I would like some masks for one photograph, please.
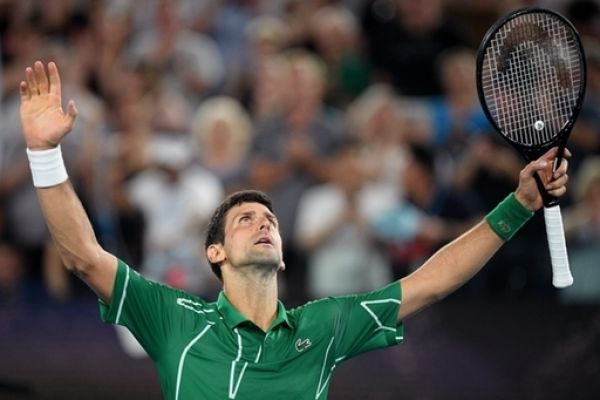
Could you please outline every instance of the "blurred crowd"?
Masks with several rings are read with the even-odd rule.
[[[545,4],[568,17],[582,34],[588,65],[588,83],[585,104],[571,136],[570,191],[561,203],[576,286],[560,295],[564,301],[600,301],[600,7],[596,1],[391,0],[0,0],[1,109],[0,121],[0,304],[43,298],[64,302],[78,294],[78,285],[64,269],[50,239],[33,188],[20,129],[18,83],[35,60],[56,61],[61,73],[64,100],[74,99],[80,112],[76,124],[62,145],[69,176],[90,217],[101,245],[150,278],[212,299],[220,286],[204,258],[204,224],[226,194],[244,188],[260,189],[272,195],[283,238],[287,270],[282,276],[283,298],[295,303],[310,298],[369,290],[406,275],[439,248],[481,218],[514,188],[524,161],[493,132],[480,107],[475,84],[475,56],[482,37],[495,20],[516,7]],[[556,296],[551,285],[551,272],[543,220],[538,214],[461,293],[482,296]]]

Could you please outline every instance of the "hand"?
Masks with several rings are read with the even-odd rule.
[[[543,205],[543,200],[536,183],[534,177],[536,173],[540,176],[546,190],[549,194],[555,197],[559,197],[565,194],[568,177],[567,173],[568,163],[567,158],[571,156],[570,150],[565,149],[561,164],[554,172],[553,165],[559,148],[554,147],[538,159],[529,163],[520,173],[518,186],[515,192],[515,196],[519,202],[527,208],[533,211],[540,209]]]
[[[23,135],[28,148],[32,150],[43,150],[56,147],[71,129],[77,115],[77,110],[73,101],[68,102],[66,115],[63,111],[61,103],[61,83],[57,66],[52,62],[48,63],[48,74],[42,62],[36,61],[33,68],[27,67],[25,71],[26,81],[22,81],[19,88],[21,101],[20,114]]]

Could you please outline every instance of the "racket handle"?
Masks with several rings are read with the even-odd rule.
[[[544,207],[544,213],[548,243],[550,253],[553,275],[553,285],[557,288],[563,288],[572,285],[573,279],[570,269],[567,253],[565,237],[560,207],[558,204],[550,207]]]

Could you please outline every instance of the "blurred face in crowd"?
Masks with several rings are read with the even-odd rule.
[[[360,152],[358,146],[348,146],[348,147],[340,151],[338,155],[336,156],[333,168],[335,182],[348,194],[354,194],[363,186],[366,174],[360,158]]]
[[[252,107],[257,117],[267,116],[286,111],[289,107],[295,94],[293,90],[289,90],[293,81],[292,70],[289,61],[285,57],[278,55],[266,57],[258,66],[254,77]]]
[[[449,94],[467,94],[476,95],[476,84],[475,55],[466,50],[447,55],[444,59],[443,58],[440,72],[445,91]]]
[[[300,57],[292,62],[292,68],[295,85],[295,91],[298,104],[311,105],[319,104],[321,102],[324,91],[324,86],[323,73],[318,62],[310,58],[304,57]]]
[[[395,5],[400,13],[402,22],[408,29],[417,33],[423,32],[427,32],[437,27],[440,21],[442,12],[442,0],[428,0],[424,1],[406,0],[395,0]]]

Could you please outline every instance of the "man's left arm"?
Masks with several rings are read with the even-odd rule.
[[[402,296],[402,301],[398,315],[398,322],[433,303],[442,299],[460,287],[478,272],[505,242],[492,228],[486,218],[468,231],[439,250],[418,269],[400,281]],[[560,167],[552,173],[552,165],[557,153],[557,149],[553,148],[537,160],[531,162],[524,167],[520,173],[518,186],[515,192],[515,199],[525,208],[534,212],[543,207],[543,201],[534,178],[535,174],[539,174],[548,193],[556,197],[560,197],[566,192],[567,174],[567,161],[563,159]],[[565,149],[565,155],[570,156],[569,152]]]

